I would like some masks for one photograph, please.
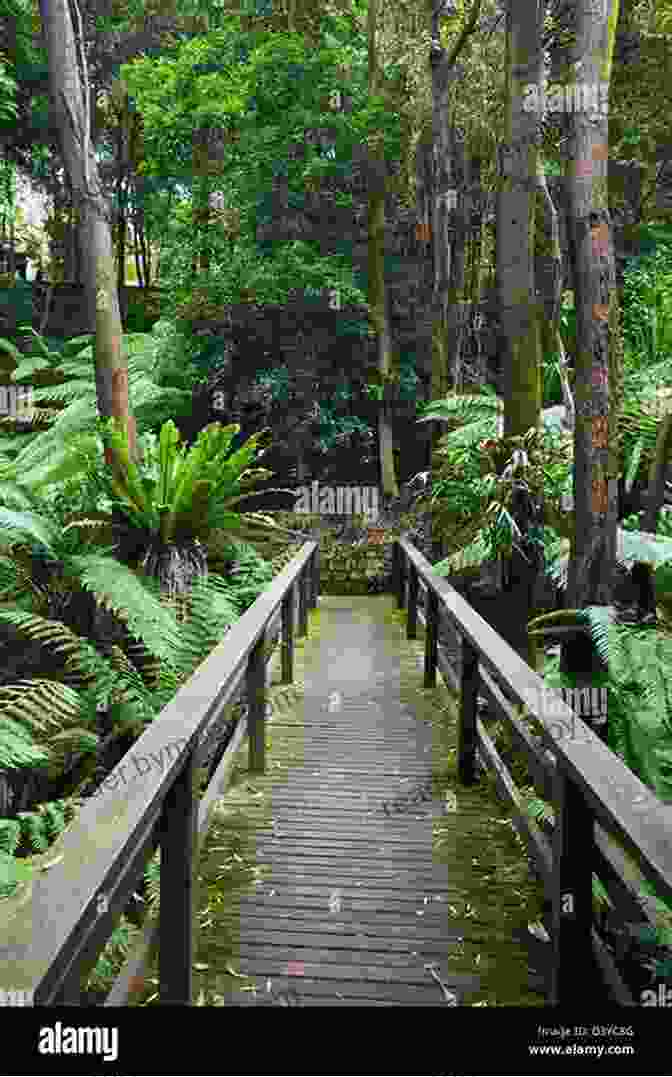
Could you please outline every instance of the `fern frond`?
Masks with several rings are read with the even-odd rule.
[[[599,657],[607,666],[611,670],[616,659],[616,649],[620,650],[620,642],[623,634],[618,631],[624,626],[616,624],[614,611],[610,607],[596,606],[589,606],[583,611],[583,619],[588,621],[592,639],[595,644]]]
[[[486,541],[483,529],[479,529],[472,541],[464,548],[453,553],[432,567],[432,571],[441,577],[459,573],[482,564],[490,555],[489,547]]]
[[[13,770],[28,767],[42,767],[51,760],[51,753],[43,746],[38,745],[34,740],[29,731],[21,723],[6,716],[0,715],[0,768]]]
[[[75,568],[82,586],[94,594],[101,606],[112,611],[126,623],[134,636],[142,640],[150,652],[163,660],[170,661],[172,655],[179,644],[179,628],[175,619],[166,608],[161,605],[138,575],[113,558],[97,555],[84,555],[71,557],[68,562]]]
[[[200,578],[193,583],[189,599],[189,615],[182,627],[179,661],[180,668],[193,671],[221,640],[230,627],[239,617],[238,611],[232,599],[231,587],[226,580],[209,573],[207,578]]]
[[[480,394],[450,394],[445,398],[422,405],[418,422],[437,421],[445,421],[461,425],[470,424],[485,418],[496,418],[503,410],[503,401],[492,392],[484,392]]]
[[[58,532],[56,525],[42,515],[29,511],[16,511],[0,506],[0,542],[8,546],[21,541],[25,542],[26,537],[35,542],[52,550],[58,538]]]
[[[86,334],[69,340],[63,345],[61,354],[64,359],[72,358],[74,356],[84,356],[89,359],[93,358],[93,346],[94,334]]]
[[[24,610],[17,605],[0,607],[0,622],[12,625],[22,637],[38,642],[48,650],[50,654],[62,661],[64,669],[63,678],[66,683],[72,683],[78,687],[104,675],[109,668],[103,658],[88,641],[78,636],[67,626],[62,623]]]
[[[23,839],[27,840],[31,848],[37,853],[45,852],[49,847],[49,840],[44,820],[39,812],[18,812],[17,817],[21,825],[21,834]]]
[[[645,442],[644,438],[640,436],[633,447],[625,474],[625,489],[626,493],[630,493],[635,479],[639,470],[642,454],[645,446]]]
[[[21,824],[17,820],[11,819],[0,819],[0,851],[10,854],[14,853],[20,842]]]
[[[51,370],[51,364],[46,358],[39,356],[22,356],[11,376],[12,380],[18,382],[26,379],[30,380],[34,374],[47,370]]]
[[[38,387],[33,390],[33,398],[36,403],[63,402],[68,403],[73,400],[82,398],[84,393],[90,394],[96,389],[92,387],[90,379],[76,379],[72,378],[59,385]]]
[[[72,688],[57,681],[36,678],[29,680],[21,680],[14,683],[0,686],[0,715],[20,721],[30,732],[35,739],[52,737],[63,730],[64,726],[79,720],[80,714],[80,701],[78,693]]]

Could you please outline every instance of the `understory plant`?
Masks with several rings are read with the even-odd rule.
[[[172,420],[164,422],[159,437],[145,437],[143,459],[137,462],[130,457],[127,436],[113,420],[108,420],[106,433],[121,462],[121,477],[116,477],[108,470],[101,471],[100,485],[113,507],[127,523],[126,530],[142,568],[150,577],[156,578],[171,597],[188,589],[193,578],[207,570],[207,557],[202,544],[215,529],[226,537],[252,543],[284,545],[296,536],[262,513],[241,511],[242,504],[252,496],[251,490],[260,481],[273,475],[268,469],[249,467],[257,456],[263,455],[262,443],[268,432],[261,431],[248,438],[238,449],[232,450],[234,439],[240,431],[240,424],[211,424],[200,432],[195,444],[188,449],[180,446],[180,435]],[[268,493],[289,492],[272,489]]]
[[[561,513],[560,500],[568,481],[571,465],[571,448],[568,437],[551,429],[530,430],[522,437],[496,437],[501,403],[493,393],[474,396],[453,395],[428,405],[420,421],[441,420],[457,427],[441,437],[436,452],[437,465],[428,501],[441,530],[456,539],[467,537],[466,544],[433,567],[440,576],[477,566],[488,558],[509,557],[515,547],[527,559],[542,559],[547,529]]]

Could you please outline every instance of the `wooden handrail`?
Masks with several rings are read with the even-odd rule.
[[[451,689],[458,688],[460,699],[458,763],[460,779],[465,785],[476,780],[476,755],[494,770],[501,792],[518,807],[517,789],[477,715],[477,694],[483,689],[515,733],[517,744],[528,757],[533,777],[554,800],[555,822],[552,846],[522,811],[517,812],[517,828],[526,839],[553,905],[553,966],[551,1002],[575,1002],[582,993],[594,990],[596,966],[619,1003],[634,1004],[594,924],[592,901],[592,873],[617,876],[616,887],[628,890],[604,838],[613,835],[662,898],[672,901],[672,805],[663,804],[544,681],[444,578],[433,574],[431,564],[403,537],[394,544],[393,584],[400,610],[408,603],[408,638],[415,637],[418,615],[425,626],[425,685],[434,684],[438,666]],[[458,680],[437,643],[440,619],[448,619],[462,641],[462,673]],[[513,714],[518,708],[539,722],[543,734],[538,742]],[[425,585],[426,616],[418,611],[420,580]]]
[[[156,848],[161,847],[161,875],[159,943],[160,1001],[191,1004],[194,882],[199,841],[208,827],[209,811],[200,811],[195,781],[201,759],[212,746],[212,730],[243,684],[247,689],[251,769],[264,769],[265,667],[261,657],[270,623],[281,606],[283,678],[293,680],[292,622],[295,591],[298,587],[301,610],[299,633],[307,634],[307,608],[315,608],[319,586],[318,543],[307,542],[289,564],[247,610],[120,761],[99,791],[84,804],[78,817],[54,843],[41,873],[30,880],[18,900],[10,897],[3,905],[8,914],[0,923],[0,987],[31,991],[36,1005],[79,1004],[81,983],[94,967]],[[224,758],[204,791],[200,806],[214,802]]]

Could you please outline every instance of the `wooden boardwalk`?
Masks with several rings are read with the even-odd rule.
[[[491,831],[492,802],[479,789],[459,791],[460,811],[447,819],[446,783],[437,769],[436,694],[446,687],[422,693],[421,642],[406,642],[392,596],[359,599],[324,596],[311,620],[311,636],[298,648],[296,685],[273,688],[266,775],[247,773],[247,748],[240,750],[237,780],[220,802],[201,855],[194,995],[207,1005],[464,1005],[492,990],[482,975],[499,963],[498,978],[510,978],[508,1002],[543,1005],[544,997],[529,993],[527,956],[513,936],[521,905],[508,882],[471,874]],[[433,851],[433,829],[441,819],[453,828],[446,857]],[[478,914],[485,894],[496,910]]]

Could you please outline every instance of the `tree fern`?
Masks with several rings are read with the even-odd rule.
[[[69,561],[77,571],[81,585],[94,594],[102,607],[111,610],[126,623],[134,636],[141,639],[151,653],[168,662],[179,643],[179,631],[174,617],[167,608],[158,601],[140,578],[128,568],[111,558],[93,555],[73,556]]]
[[[95,679],[99,672],[98,659],[103,660],[94,648],[64,624],[39,615],[27,612],[14,605],[0,607],[0,623],[11,625],[25,639],[38,642],[63,664],[63,679],[71,685],[79,685]]]
[[[62,772],[66,758],[74,751],[94,752],[100,740],[93,731],[81,725],[81,706],[79,694],[67,685],[39,678],[0,686],[0,730],[5,730],[5,736],[0,731],[0,745],[5,740],[3,747],[13,755],[13,766],[17,765],[20,752],[11,751],[18,746],[9,739],[17,727],[10,723],[18,723],[26,735],[26,742],[31,746],[42,749],[43,757],[39,762],[53,776]]]

